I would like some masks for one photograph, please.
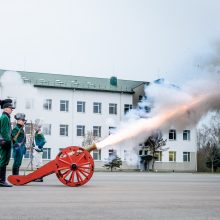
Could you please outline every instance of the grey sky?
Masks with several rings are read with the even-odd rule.
[[[1,29],[0,42],[0,68],[5,69],[55,73],[102,77],[118,76],[118,78],[149,81],[161,77],[165,77],[169,80],[182,80],[190,77],[191,73],[195,74],[197,66],[201,64],[212,52],[212,48],[220,35],[220,0],[214,0],[61,0],[0,0],[0,25]]]

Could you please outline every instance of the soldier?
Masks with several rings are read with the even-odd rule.
[[[25,114],[21,113],[17,113],[15,116],[15,118],[17,121],[17,123],[15,127],[13,128],[12,133],[13,149],[13,153],[14,161],[12,169],[12,175],[19,175],[19,169],[21,165],[23,156],[26,152],[26,136],[24,132],[24,126],[26,122],[25,118]]]
[[[36,129],[34,140],[35,144],[34,145],[33,160],[34,168],[36,169],[40,168],[43,164],[42,158],[43,154],[43,146],[45,145],[46,141],[41,129],[41,126],[38,126],[37,131]],[[43,178],[38,178],[40,179],[35,180],[35,182],[43,182]]]
[[[1,101],[1,108],[3,108],[3,112],[0,118],[0,187],[10,187],[13,185],[9,185],[6,181],[6,168],[9,162],[11,154],[12,141],[11,140],[11,128],[10,115],[12,112],[14,108],[12,105],[12,100],[9,101],[11,102],[5,102]]]

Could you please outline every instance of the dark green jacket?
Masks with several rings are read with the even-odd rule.
[[[23,127],[19,124],[15,124],[17,125],[13,128],[12,132],[13,146],[25,146],[26,142],[26,138]],[[14,140],[15,136],[17,135],[19,131],[20,131],[19,135],[18,135],[16,140]]]
[[[43,134],[44,133],[41,133],[35,132],[35,142],[36,146],[40,149],[42,149],[46,142],[45,138]]]
[[[5,141],[11,141],[11,128],[10,115],[5,112],[3,112],[0,118],[0,132],[1,138]]]

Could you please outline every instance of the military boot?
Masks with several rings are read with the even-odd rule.
[[[2,167],[0,167],[0,187],[11,187],[13,186],[9,184],[5,181],[6,179],[6,166]]]
[[[19,168],[15,167],[13,167],[12,171],[12,175],[19,175]]]

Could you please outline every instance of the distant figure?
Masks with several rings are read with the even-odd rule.
[[[42,161],[43,153],[43,148],[46,142],[45,138],[43,132],[42,134],[41,126],[38,126],[38,127],[35,133],[34,141],[35,143],[34,142],[33,160],[33,164],[35,169],[36,169],[40,168],[43,164],[43,159]],[[41,178],[36,180],[34,181],[36,182],[43,182],[43,178]]]
[[[24,155],[26,154],[26,136],[24,130],[24,126],[26,122],[25,118],[25,114],[21,113],[17,113],[15,116],[15,118],[17,121],[17,123],[15,127],[13,128],[12,133],[13,149],[13,153],[14,161],[12,169],[12,175],[19,175],[19,170],[22,162],[23,156]]]
[[[14,108],[12,105],[12,101],[11,99],[7,99],[8,102],[5,101],[7,100],[1,100],[0,103],[2,109],[3,107],[3,112],[0,118],[0,187],[9,187],[13,186],[9,184],[6,182],[6,168],[10,160],[11,154],[12,141],[11,140],[11,126],[10,115],[12,112]]]

